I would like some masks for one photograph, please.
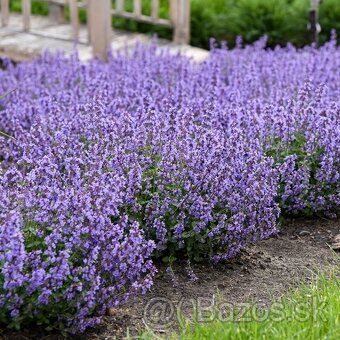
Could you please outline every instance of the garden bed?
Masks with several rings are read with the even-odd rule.
[[[113,311],[115,316],[106,316],[102,325],[81,335],[67,337],[67,339],[81,339],[85,340],[98,339],[124,338],[129,334],[133,336],[141,334],[145,330],[147,325],[154,329],[156,334],[163,335],[178,329],[177,316],[173,313],[169,319],[166,313],[164,318],[148,318],[152,302],[165,302],[163,307],[171,312],[167,303],[171,303],[173,307],[180,308],[186,317],[192,318],[193,307],[201,302],[203,307],[209,312],[213,300],[222,301],[239,306],[243,303],[254,302],[257,306],[268,307],[274,299],[281,296],[292,287],[297,287],[303,282],[309,282],[318,270],[327,272],[330,268],[335,267],[339,268],[339,260],[331,250],[329,246],[333,238],[340,233],[340,220],[329,221],[320,219],[297,219],[286,222],[278,236],[255,244],[248,247],[238,256],[227,263],[216,266],[211,266],[207,264],[197,264],[192,267],[199,280],[193,282],[188,279],[185,263],[174,265],[174,272],[179,285],[174,287],[165,266],[159,265],[153,288],[147,295],[133,300],[128,304]],[[54,334],[35,329],[28,329],[16,334],[2,329],[0,336],[5,340],[19,340],[32,339],[57,340],[66,339],[62,335]]]
[[[263,274],[270,285],[269,293],[280,293],[303,272],[306,264],[325,264],[319,255],[338,224],[332,221],[323,232],[324,221],[310,220],[318,225],[289,224],[280,234],[280,220],[294,216],[336,218],[340,207],[340,167],[339,50],[334,37],[322,47],[266,49],[266,38],[244,48],[240,40],[236,49],[212,46],[210,57],[204,63],[196,64],[182,56],[159,51],[154,43],[146,47],[139,44],[131,54],[108,55],[108,64],[95,59],[84,65],[75,54],[68,58],[60,54],[46,53],[32,62],[15,65],[4,59],[0,77],[0,93],[8,95],[1,99],[0,202],[0,324],[19,330],[34,325],[75,335],[99,326],[108,311],[116,316],[118,326],[126,307],[130,305],[129,318],[152,296],[140,297],[149,291],[177,298],[180,291],[211,297],[217,286],[224,295],[232,288],[230,277],[235,286],[252,289],[257,294]],[[138,329],[140,317],[130,320]],[[275,281],[275,272],[286,275]]]
[[[157,333],[161,335],[178,329],[178,320],[176,314],[166,315],[170,312],[169,301],[175,309],[179,308],[187,318],[192,319],[195,306],[199,310],[201,302],[202,321],[211,322],[209,313],[213,312],[211,306],[215,302],[216,309],[221,302],[242,306],[241,304],[254,302],[257,306],[268,307],[274,299],[283,295],[289,288],[298,286],[303,282],[308,282],[318,270],[327,271],[332,267],[340,268],[339,260],[329,247],[333,237],[340,233],[340,220],[332,221],[325,221],[317,219],[288,221],[277,237],[262,241],[248,247],[236,258],[225,264],[221,264],[216,267],[205,264],[192,266],[194,271],[198,278],[197,282],[191,282],[188,277],[185,263],[174,266],[174,272],[179,285],[174,287],[171,278],[164,267],[160,269],[151,292],[142,298],[117,311],[117,317],[107,317],[103,327],[96,332],[90,332],[87,339],[108,337],[113,335],[126,336],[128,327],[130,335],[139,335],[148,326]],[[163,309],[167,308],[167,314],[153,315],[149,312],[156,302],[163,302]],[[204,316],[205,309],[208,314]]]

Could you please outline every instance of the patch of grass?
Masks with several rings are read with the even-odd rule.
[[[329,274],[320,274],[310,283],[305,283],[272,304],[267,311],[251,304],[244,310],[234,310],[229,313],[217,314],[213,322],[201,322],[197,320],[193,323],[186,320],[182,320],[182,328],[179,334],[174,334],[166,338],[187,340],[194,339],[212,339],[263,340],[267,339],[284,340],[290,339],[299,340],[309,339],[314,340],[324,339],[333,340],[340,338],[340,270],[335,270]],[[142,335],[142,339],[153,339],[158,338],[153,334],[147,333]]]

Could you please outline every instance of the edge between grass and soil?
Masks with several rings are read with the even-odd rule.
[[[194,311],[192,321],[179,314],[181,328],[179,334],[172,333],[166,338],[171,339],[235,339],[239,340],[248,339],[316,339],[340,339],[340,271],[339,267],[329,271],[315,273],[311,283],[302,283],[299,287],[292,289],[282,297],[273,301],[268,309],[262,308],[251,302],[239,308],[221,310],[217,308],[208,315],[203,315]],[[141,335],[141,339],[165,339],[149,330]],[[340,256],[334,255],[339,263]],[[213,313],[215,318],[210,320]]]

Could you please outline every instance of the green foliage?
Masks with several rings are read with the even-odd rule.
[[[230,32],[233,39],[238,35],[242,36],[244,42],[249,43],[255,41],[265,34],[267,34],[269,39],[268,41],[269,45],[281,44],[285,42],[287,38],[287,34],[286,30],[288,15],[288,6],[286,0],[240,0],[238,1],[230,1],[229,8],[232,9],[229,13],[221,8],[222,12],[226,12],[224,31]]]
[[[46,15],[48,14],[48,4],[45,2],[38,1],[36,0],[32,0],[31,3],[32,8],[32,12],[33,14]],[[22,1],[20,0],[13,0],[11,1],[10,2],[10,7],[11,11],[17,12],[21,12],[22,10]]]
[[[337,0],[323,0],[322,5],[321,3],[320,10],[319,19],[322,31],[320,38],[320,43],[326,42],[330,35],[332,30],[335,29],[338,33],[337,40],[340,44],[340,2]]]
[[[321,167],[320,160],[325,151],[324,147],[319,145],[317,140],[315,141],[312,147],[308,149],[307,146],[307,139],[303,133],[298,133],[296,132],[291,139],[287,142],[277,138],[271,141],[270,148],[266,150],[266,155],[273,158],[275,166],[279,169],[286,162],[289,157],[293,156],[295,159],[294,163],[295,165],[293,170],[306,169],[308,173],[308,184],[305,189],[301,192],[300,196],[307,202],[310,195],[310,188],[318,188],[319,194],[326,198],[331,194],[337,192],[337,184],[332,185],[321,183],[317,178],[317,174]],[[286,187],[288,178],[285,174],[279,170],[281,176],[279,185],[278,198],[283,217],[295,203],[291,201],[291,198],[288,194],[288,198],[282,199],[286,196]],[[308,216],[312,216],[316,208],[308,204],[303,211],[303,215]]]
[[[273,157],[276,164],[282,164],[286,157],[295,155],[297,158],[295,163],[299,166],[305,165],[312,170],[318,168],[319,158],[324,152],[324,148],[317,146],[319,145],[315,142],[312,152],[307,152],[306,148],[307,138],[301,133],[294,133],[293,138],[288,142],[283,141],[279,138],[274,139],[270,148],[266,151],[267,156]]]
[[[198,234],[194,229],[199,222],[185,209],[181,206],[188,197],[189,193],[182,186],[180,179],[165,184],[162,180],[160,165],[161,160],[161,156],[154,153],[151,147],[144,147],[141,151],[148,157],[152,158],[153,162],[143,173],[143,180],[141,190],[136,196],[138,206],[140,206],[140,210],[136,211],[128,207],[126,212],[132,220],[138,221],[142,226],[148,218],[152,204],[155,198],[161,201],[170,200],[178,201],[178,194],[181,193],[180,204],[172,204],[168,209],[164,217],[164,225],[168,232],[166,245],[162,246],[162,250],[155,250],[153,254],[154,258],[160,258],[163,262],[171,264],[176,261],[177,256],[183,256],[196,262],[199,262],[208,258],[213,255],[215,238],[209,238],[208,235],[211,230],[208,226]],[[176,226],[178,223],[178,218],[180,214],[185,214],[186,218],[186,225],[181,237],[182,244],[176,236]],[[152,239],[157,239],[156,228],[150,228],[148,237]],[[160,183],[164,189],[159,190]],[[214,227],[213,222],[210,227]]]
[[[285,45],[288,41],[299,47],[309,43],[309,33],[307,29],[309,16],[310,0],[216,0],[208,3],[201,0],[192,0],[192,20],[191,24],[192,34],[192,44],[203,47],[208,47],[209,38],[214,37],[219,41],[226,40],[230,46],[233,46],[237,36],[242,36],[244,42],[249,43],[253,42],[264,35],[268,35],[268,45],[272,47],[278,44]],[[340,30],[340,6],[337,0],[324,0],[320,7],[320,22],[322,30],[320,37],[321,42],[328,40],[332,29]]]

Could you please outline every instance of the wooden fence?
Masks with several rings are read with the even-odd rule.
[[[125,0],[115,0],[115,7],[112,6],[112,0],[84,0],[80,1],[74,0],[40,0],[49,3],[49,17],[52,23],[63,24],[66,22],[65,15],[65,7],[68,6],[70,14],[70,23],[72,27],[72,35],[71,39],[77,40],[79,36],[79,8],[84,8],[87,12],[88,42],[92,45],[94,55],[98,55],[105,59],[107,50],[111,44],[112,26],[112,16],[126,18],[141,22],[168,27],[173,29],[173,39],[176,44],[188,44],[190,40],[190,0],[169,0],[169,19],[160,18],[160,0],[149,0],[151,3],[151,15],[145,15],[142,11],[142,0],[133,0],[133,11],[126,11]],[[31,5],[31,0],[22,0],[23,30],[29,33],[30,29]],[[1,21],[3,27],[9,25],[10,11],[10,0],[0,0],[1,8]]]

